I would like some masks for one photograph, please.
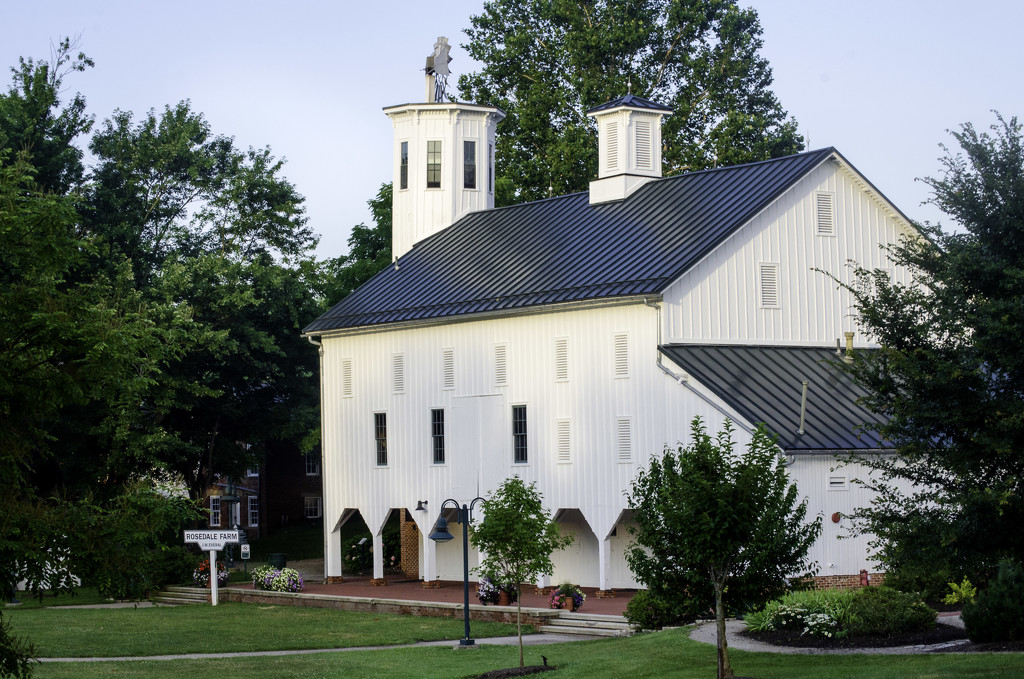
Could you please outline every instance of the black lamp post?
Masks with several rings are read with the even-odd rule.
[[[443,514],[445,507],[450,503],[459,511],[459,521],[462,525],[463,533],[464,589],[464,614],[465,638],[460,641],[460,646],[472,646],[476,643],[470,636],[469,589],[468,532],[468,526],[472,518],[472,511],[478,502],[482,502],[484,498],[476,497],[468,505],[464,504],[460,507],[457,501],[453,499],[446,499],[441,506],[439,516],[430,539],[441,543],[451,541],[453,537],[448,530],[447,522]]]

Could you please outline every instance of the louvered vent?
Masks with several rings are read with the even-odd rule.
[[[454,361],[454,351],[450,349],[443,350],[442,361],[442,373],[443,389],[449,390],[455,388]]]
[[[636,132],[636,161],[638,169],[651,170],[653,165],[652,156],[653,152],[652,143],[652,129],[651,122],[647,121],[637,121],[635,126]]]
[[[560,338],[555,340],[555,377],[556,381],[567,381],[569,377],[568,366],[568,340],[565,338]]]
[[[609,122],[606,129],[606,160],[605,167],[609,171],[618,169],[618,158],[619,154],[618,137],[618,122]]]
[[[830,192],[818,192],[816,195],[816,213],[817,235],[830,236],[835,235],[834,202],[834,194]]]
[[[556,451],[558,463],[571,463],[571,421],[568,419],[561,419],[556,421]]]
[[[393,357],[392,369],[393,387],[393,392],[397,394],[404,393],[405,389],[405,373],[404,354],[395,354]]]
[[[503,386],[507,384],[507,361],[506,363],[507,350],[506,345],[495,345],[495,384],[499,386]]]
[[[353,393],[352,366],[352,361],[349,359],[342,360],[341,373],[342,393],[343,397],[351,397]]]
[[[617,457],[619,462],[632,462],[632,439],[631,420],[628,418],[618,418],[617,423],[616,439],[617,447]]]
[[[779,305],[779,294],[778,265],[773,263],[761,263],[759,269],[759,276],[761,299],[761,306],[768,308],[777,308]]]
[[[628,336],[624,333],[614,335],[614,372],[616,378],[623,378],[629,376],[628,352]]]

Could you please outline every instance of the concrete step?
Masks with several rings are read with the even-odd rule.
[[[180,586],[167,586],[152,599],[157,603],[180,605],[206,603],[209,601],[210,590],[204,588]]]
[[[622,616],[563,612],[557,617],[549,620],[547,625],[539,626],[538,630],[542,632],[561,634],[569,634],[591,636],[628,636],[632,633],[630,626]]]

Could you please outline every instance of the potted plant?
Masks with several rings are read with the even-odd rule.
[[[587,597],[579,586],[571,583],[563,583],[553,590],[549,598],[549,604],[551,608],[558,609],[563,608],[567,610],[574,611],[581,608]]]
[[[481,603],[485,605],[489,604],[496,605],[510,605],[517,600],[517,594],[514,585],[506,585],[498,583],[491,575],[486,575],[478,582],[478,597]]]

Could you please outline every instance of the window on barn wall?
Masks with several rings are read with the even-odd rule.
[[[527,419],[527,410],[525,405],[512,406],[512,421],[514,461],[516,463],[523,464],[528,462]]]
[[[434,464],[445,464],[445,421],[443,409],[433,409],[431,412],[431,433],[433,460]]]
[[[476,178],[477,174],[476,149],[476,141],[464,141],[464,189],[477,189],[477,183]]]
[[[426,169],[427,175],[427,188],[441,188],[442,141],[427,141],[427,165]]]
[[[402,141],[400,147],[400,190],[408,189],[408,175],[409,164],[408,141]]]
[[[375,440],[376,462],[377,466],[386,466],[388,463],[387,446],[387,422],[386,413],[374,413],[374,432]]]

